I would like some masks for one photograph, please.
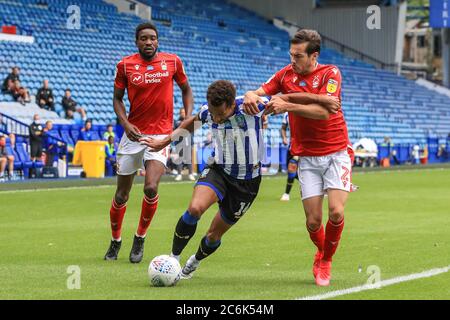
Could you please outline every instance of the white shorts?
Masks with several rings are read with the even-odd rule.
[[[138,170],[144,168],[145,161],[152,160],[160,161],[166,167],[168,157],[170,154],[170,145],[158,152],[151,152],[148,147],[138,142],[134,142],[128,139],[125,133],[120,142],[117,153],[117,175],[132,175]],[[151,137],[157,139],[162,139],[168,136],[166,135],[144,135],[147,137]]]
[[[337,189],[349,192],[351,191],[351,171],[352,167],[350,157],[347,151],[341,151],[336,153],[324,156],[312,157],[314,156],[300,157],[298,171],[298,175],[301,188],[301,196],[302,200],[316,196],[321,196],[325,194],[328,189]]]

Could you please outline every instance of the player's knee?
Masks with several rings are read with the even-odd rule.
[[[144,194],[149,198],[153,198],[157,195],[158,191],[158,187],[157,184],[150,183],[152,184],[146,184],[144,187]]]
[[[115,195],[115,202],[119,205],[121,205],[127,203],[129,198],[129,193],[124,191],[117,191]]]
[[[308,218],[306,223],[309,230],[314,231],[318,230],[321,226],[322,222],[320,219],[313,218],[310,218],[309,220]]]
[[[194,203],[191,203],[188,209],[189,212],[191,216],[193,216],[199,219],[200,219],[205,210],[204,206],[201,205],[201,204],[193,202]]]
[[[329,207],[329,218],[332,222],[337,223],[338,223],[341,221],[342,221],[344,214],[344,206],[340,205],[332,205],[330,206]]]

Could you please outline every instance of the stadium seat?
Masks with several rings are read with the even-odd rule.
[[[133,31],[136,25],[144,21],[136,16],[120,13],[115,6],[100,0],[77,1],[86,18],[82,30],[70,30],[66,28],[66,7],[71,4],[69,0],[46,0],[47,6],[39,5],[40,0],[17,0],[13,2],[0,2],[0,12],[5,23],[16,26],[21,34],[32,34],[36,40],[34,44],[0,41],[0,75],[6,76],[12,65],[21,65],[21,81],[33,93],[37,92],[44,78],[48,77],[57,97],[56,111],[62,112],[60,101],[66,87],[70,87],[79,105],[84,107],[96,124],[103,125],[115,122],[116,117],[111,106],[114,68],[120,58],[136,51],[133,39]],[[231,3],[218,0],[202,1],[159,0],[147,1],[152,7],[152,16],[159,29],[161,50],[176,53],[182,58],[192,86],[195,100],[194,112],[198,111],[200,103],[204,101],[208,84],[219,78],[227,78],[235,83],[239,94],[258,87],[276,71],[289,63],[287,33],[270,24],[263,18]],[[343,108],[352,140],[367,137],[381,143],[385,135],[389,135],[396,144],[407,143],[425,143],[429,134],[443,139],[448,135],[450,118],[450,98],[423,87],[390,71],[376,69],[373,65],[348,57],[332,48],[324,47],[319,58],[320,63],[335,64],[341,69],[343,77]],[[14,107],[7,110],[0,106],[0,112],[17,118],[26,123],[30,123],[34,112],[39,112],[41,119],[50,120],[57,124],[76,124],[82,121],[77,114],[75,121],[62,119],[62,115],[32,108],[25,110]],[[281,116],[270,117],[269,127],[271,137],[270,142],[276,145],[280,140],[279,128],[281,124]],[[175,86],[175,116],[182,105],[181,91]],[[12,96],[0,94],[0,102],[11,104]],[[77,128],[69,130],[74,143],[78,139]],[[210,59],[210,51],[214,51],[214,59]],[[103,133],[96,129],[101,139]],[[129,107],[127,98],[124,103]],[[50,24],[53,29],[48,31]]]

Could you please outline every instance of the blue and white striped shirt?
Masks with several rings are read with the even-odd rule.
[[[208,109],[208,105],[204,103],[199,113],[199,118],[204,124],[208,124],[212,130],[212,138],[214,149],[208,163],[215,163],[223,169],[225,173],[235,178],[248,180],[260,176],[261,172],[261,162],[265,155],[265,147],[263,135],[263,130],[262,115],[265,107],[261,104],[258,106],[261,112],[254,116],[245,114],[242,107],[243,101],[243,96],[235,98],[235,113],[222,124],[214,123]],[[269,102],[267,98],[264,98],[265,102]]]

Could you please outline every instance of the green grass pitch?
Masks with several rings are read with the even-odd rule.
[[[259,196],[242,220],[223,237],[221,249],[202,263],[192,279],[181,281],[176,287],[156,288],[150,286],[147,275],[148,263],[154,256],[170,252],[173,230],[178,219],[188,205],[192,192],[192,184],[163,183],[160,187],[160,205],[147,236],[144,260],[141,264],[131,265],[128,260],[133,234],[137,226],[142,195],[140,183],[133,187],[123,228],[123,243],[118,262],[106,262],[102,260],[110,241],[109,208],[114,190],[113,186],[16,192],[0,192],[0,299],[294,299],[364,285],[368,279],[367,268],[372,265],[379,266],[383,280],[450,265],[450,169],[356,173],[353,180],[361,189],[350,196],[346,210],[346,225],[340,246],[334,259],[332,284],[327,288],[316,288],[311,270],[314,248],[307,235],[303,210],[299,197],[298,184],[293,189],[290,203],[281,203],[279,199],[284,190],[285,177],[264,177]],[[450,299],[450,271],[433,277],[405,282],[379,289],[341,296],[336,299]],[[205,214],[199,223],[196,234],[183,253],[182,262],[194,253],[216,210],[215,206]],[[72,265],[79,266],[81,273],[81,289],[67,289],[67,268]]]

